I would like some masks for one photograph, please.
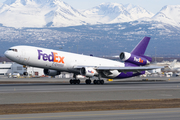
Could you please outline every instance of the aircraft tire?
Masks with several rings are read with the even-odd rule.
[[[71,85],[72,83],[73,85],[73,80],[72,79],[69,81]]]
[[[91,80],[90,79],[86,79],[85,83],[86,81],[86,84],[91,84]]]
[[[86,78],[85,83],[88,84],[88,79],[87,80]]]
[[[104,84],[104,80],[100,80],[100,84]]]
[[[73,80],[73,83],[76,84],[77,84],[77,80]]]
[[[89,84],[91,84],[91,80],[89,78],[88,83]]]
[[[80,85],[80,80],[79,79],[76,81],[78,85],[79,83]]]
[[[103,85],[104,84],[104,80],[100,80],[100,83]]]
[[[97,80],[94,80],[93,83],[96,84],[97,84]]]
[[[99,79],[98,81],[97,79],[97,84],[101,84]]]

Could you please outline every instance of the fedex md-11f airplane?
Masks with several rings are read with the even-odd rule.
[[[5,56],[11,60],[18,63],[23,65],[37,67],[42,68],[44,69],[44,73],[45,75],[54,76],[59,75],[62,73],[60,72],[65,72],[74,73],[74,79],[70,79],[70,84],[80,84],[80,80],[78,78],[77,80],[77,75],[82,75],[88,78],[85,82],[87,83],[85,84],[91,84],[92,81],[89,79],[95,76],[99,79],[93,81],[94,84],[104,84],[104,80],[100,79],[102,78],[119,79],[123,78],[127,78],[141,75],[145,73],[145,69],[146,70],[156,69],[160,67],[152,67],[148,66],[152,60],[150,57],[144,55],[146,49],[150,39],[150,37],[144,37],[137,46],[133,49],[131,53],[124,52],[120,53],[120,60],[124,61],[123,63],[118,61],[109,60],[107,59],[90,56],[83,55],[72,53],[42,48],[38,47],[26,46],[16,46],[12,47],[6,51],[5,52]]]

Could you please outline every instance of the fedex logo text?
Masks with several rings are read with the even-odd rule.
[[[42,52],[44,51],[41,50],[37,50],[38,52],[38,60],[42,59],[41,58],[45,61],[54,62],[59,63],[63,63],[64,65],[64,57],[58,56],[59,55],[55,52],[50,52],[52,53],[48,55],[48,54]]]
[[[88,72],[93,74],[95,72],[88,70]]]
[[[138,62],[143,63],[143,61],[140,57],[139,59],[135,57],[134,56],[134,61]]]

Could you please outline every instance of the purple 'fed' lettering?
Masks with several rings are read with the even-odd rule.
[[[49,53],[49,58],[48,56],[49,61],[53,62],[54,60],[53,52],[52,51],[50,55]]]
[[[42,50],[38,50],[38,60],[40,60],[42,55],[42,58],[44,61],[48,61],[47,60],[51,62],[55,61],[54,60],[53,52],[50,53],[52,54],[47,55],[49,54],[43,53],[42,54]]]
[[[47,61],[48,57],[48,55],[46,54],[43,55],[43,60],[46,61]]]

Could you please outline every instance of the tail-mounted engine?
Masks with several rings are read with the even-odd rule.
[[[92,77],[98,75],[98,72],[94,69],[90,67],[84,67],[80,69],[80,74],[87,77]]]
[[[47,69],[44,69],[44,74],[50,76],[54,76],[62,74],[59,72],[59,71]]]
[[[138,65],[144,66],[145,65],[149,65],[151,60],[151,58],[147,56],[142,55],[144,56],[142,56],[134,55],[130,53],[126,52],[122,52],[119,57],[120,57],[120,60],[127,62],[128,62]]]

